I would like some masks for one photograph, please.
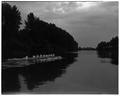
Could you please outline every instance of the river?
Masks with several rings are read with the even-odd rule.
[[[58,94],[56,93],[65,94],[117,94],[118,92],[118,65],[112,63],[112,59],[110,58],[104,57],[100,57],[97,51],[80,51],[72,54],[75,54],[71,56],[69,55],[68,54],[68,58],[63,60],[40,64],[35,64],[28,67],[16,67],[12,68],[12,67],[6,69],[2,68],[2,93],[5,94],[32,94],[30,93],[37,94]]]

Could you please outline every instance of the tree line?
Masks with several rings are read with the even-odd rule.
[[[118,36],[115,37],[114,37],[109,41],[107,42],[103,41],[98,44],[96,49],[98,50],[109,51],[117,51],[118,53]]]
[[[116,37],[114,37],[109,41],[107,42],[103,41],[99,43],[96,49],[97,49],[98,56],[101,58],[111,58],[111,63],[114,64],[118,65],[118,40],[119,42],[118,37],[117,35]]]
[[[45,54],[54,53],[58,54],[66,52],[75,51],[78,49],[78,44],[70,34],[64,30],[58,27],[54,24],[45,22],[46,21],[41,20],[32,13],[29,13],[27,16],[27,20],[25,20],[25,27],[22,29],[20,29],[21,21],[21,16],[20,12],[16,6],[12,6],[7,3],[2,3],[2,55],[3,59],[17,57],[22,57],[27,55],[29,56],[39,54]]]

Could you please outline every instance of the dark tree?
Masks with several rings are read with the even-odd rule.
[[[118,51],[118,40],[119,42],[118,37],[114,37],[116,38],[112,38],[112,40],[110,40],[110,46],[112,50],[114,50]]]
[[[20,13],[16,6],[11,7],[9,4],[5,3],[3,3],[2,6],[2,34],[3,40],[2,45],[3,43],[2,52],[3,58],[10,58],[19,57],[23,57],[27,55],[30,56],[38,54],[57,53],[62,53],[70,51],[74,51],[78,49],[78,45],[77,43],[71,35],[64,30],[58,27],[54,24],[48,23],[41,20],[32,13],[28,14],[27,19],[25,22],[25,26],[24,29],[20,30],[19,29],[20,22],[21,20]]]
[[[5,58],[12,57],[12,56],[15,52],[12,51],[15,50],[19,48],[18,44],[19,42],[17,39],[19,27],[20,23],[21,24],[20,20],[21,22],[21,18],[20,13],[16,6],[11,7],[13,6],[11,6],[7,3],[2,3],[2,57]]]
[[[50,22],[50,24],[39,19],[40,18],[35,17],[33,13],[29,13],[31,14],[28,14],[27,19],[25,22],[25,31],[27,32],[34,43],[34,45],[32,49],[33,51],[34,49],[39,51],[39,53],[41,49],[43,51],[41,52],[53,51],[54,49],[54,52],[67,51],[72,51],[77,50],[78,45],[77,43],[70,34],[69,34],[64,30],[60,28],[58,28],[55,24],[51,24]]]
[[[16,6],[11,7],[8,3],[2,3],[2,36],[3,40],[4,40],[15,37],[18,31],[19,27],[19,26],[21,23],[21,18],[20,13]]]
[[[105,50],[107,47],[107,42],[102,41],[102,42],[99,43],[97,47],[98,51],[100,48],[101,50]]]
[[[112,59],[111,62],[113,64],[118,64],[118,36],[117,36],[113,38],[108,42],[103,42],[103,41],[99,43],[96,49],[99,50],[97,52],[99,57],[104,58],[111,58]]]
[[[101,50],[108,50],[115,51],[113,50],[118,51],[118,37],[117,36],[113,38],[108,42],[103,41],[99,43],[96,49]]]

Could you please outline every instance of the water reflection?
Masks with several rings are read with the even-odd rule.
[[[52,62],[40,63],[33,64],[29,66],[25,67],[18,67],[3,69],[2,67],[2,92],[3,94],[5,93],[14,92],[23,91],[24,93],[25,89],[25,85],[27,87],[26,89],[30,91],[39,86],[39,85],[43,85],[44,84],[48,81],[53,81],[58,77],[63,76],[61,75],[65,73],[65,69],[76,60],[75,57],[77,57],[77,53],[70,53],[68,54],[62,54],[63,57],[65,57],[61,60]]]
[[[111,60],[111,64],[119,65],[118,64],[118,51],[97,51],[98,57],[103,58],[110,58]]]

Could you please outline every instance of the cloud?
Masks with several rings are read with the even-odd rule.
[[[25,19],[28,13],[32,12],[41,19],[46,21],[54,23],[58,26],[66,30],[72,35],[74,36],[74,37],[78,42],[80,46],[96,46],[96,44],[102,40],[109,40],[114,36],[118,34],[118,2],[57,2],[59,1],[55,2],[24,2],[20,1],[22,2],[8,2],[12,5],[17,5],[17,6],[20,10],[22,14],[22,17]]]
[[[96,46],[97,43],[103,40],[107,40],[106,41],[110,40],[113,36],[118,35],[118,7],[117,3],[111,2],[108,3],[110,4],[106,4],[106,2],[99,2],[99,4],[97,4],[97,6],[92,7],[87,10],[83,9],[76,12],[66,15],[66,19],[64,15],[64,18],[59,17],[58,19],[54,19],[54,22],[59,26],[65,29],[67,29],[70,34],[72,34],[79,43],[79,45],[86,46]],[[113,3],[115,4],[112,4]],[[108,6],[105,6],[106,5]]]

